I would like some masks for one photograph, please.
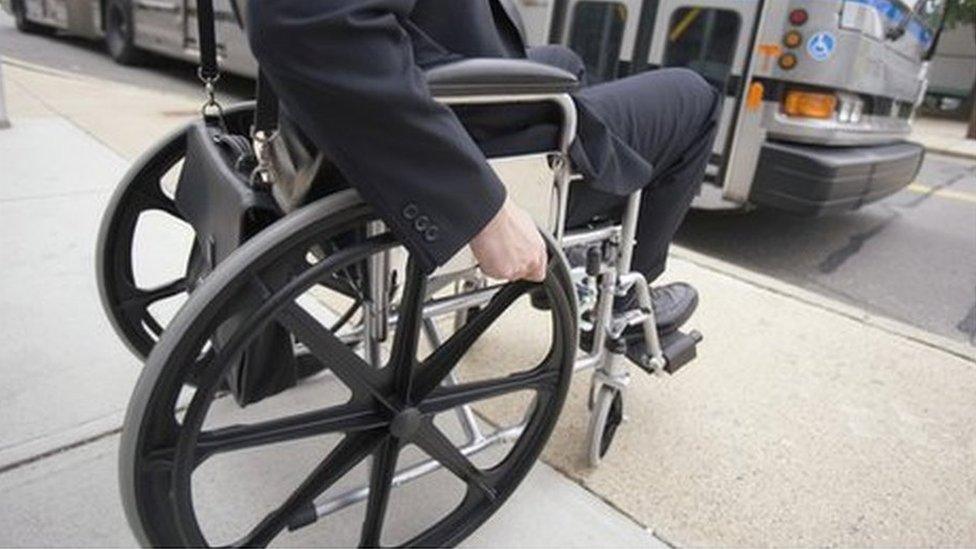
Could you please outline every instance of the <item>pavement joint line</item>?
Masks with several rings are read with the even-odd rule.
[[[654,537],[669,547],[680,547],[676,544],[658,534],[654,528],[646,524],[626,510],[621,507],[611,500],[606,496],[595,491],[588,486],[585,480],[577,478],[564,468],[556,465],[541,457],[540,460],[563,476],[576,484],[590,494],[610,507],[648,532]]]
[[[32,63],[16,58],[8,56],[1,56],[0,61],[4,64],[24,70],[65,79],[95,83],[102,83],[103,80],[80,73],[55,69],[42,65]]]
[[[583,479],[579,479],[575,477],[563,468],[547,460],[542,456],[538,460],[551,468],[569,481],[577,485],[600,501],[607,505],[638,526],[648,532],[655,538],[670,547],[676,547],[678,546],[658,535],[653,528],[643,522],[605,496],[593,490],[587,485]],[[497,429],[500,427],[488,417],[474,408],[473,413],[483,422]]]
[[[75,121],[71,116],[57,108],[32,91],[26,86],[20,86],[24,91],[57,116],[67,121],[73,126],[99,143],[104,146],[126,163],[130,163],[132,159],[128,158],[120,151],[116,149],[109,143],[102,139],[97,135]],[[27,63],[23,65],[21,61],[10,62],[11,57],[3,57],[0,62],[26,70],[38,70],[29,68],[34,65]],[[101,80],[80,78],[75,79],[101,83]]]
[[[92,444],[104,439],[121,433],[123,428],[119,427],[81,439],[71,443],[59,446],[29,457],[1,466],[0,467],[0,475],[4,474],[60,454]]]
[[[113,192],[114,188],[91,188],[82,190],[45,194],[13,197],[7,198],[0,198],[0,204],[9,204],[32,201],[93,195]]]
[[[827,312],[838,315],[898,337],[951,355],[963,360],[971,367],[976,368],[976,348],[926,331],[897,320],[873,314],[857,307],[841,303],[823,296],[782,281],[772,281],[766,276],[735,264],[711,257],[674,244],[669,255],[689,262],[700,267],[729,277],[760,289]]]

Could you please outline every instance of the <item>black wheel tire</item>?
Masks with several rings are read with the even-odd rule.
[[[161,191],[162,177],[184,158],[187,127],[182,127],[163,138],[134,162],[117,187],[103,215],[96,247],[96,275],[101,301],[105,312],[120,338],[138,359],[145,360],[165,326],[164,322],[150,313],[149,306],[159,300],[169,297],[166,293],[154,295],[151,289],[136,287],[133,252],[139,246],[151,246],[152,242],[136,242],[136,230],[140,215],[150,209],[168,214],[178,220],[183,220],[174,201]],[[227,108],[225,119],[232,130],[246,133],[253,117],[254,103],[250,102]],[[190,266],[193,261],[192,252],[188,249],[186,257],[173,257],[173,261]],[[134,303],[132,298],[147,297],[143,303]]]
[[[105,7],[105,42],[109,55],[118,63],[124,65],[136,65],[144,61],[146,57],[146,53],[134,44],[135,26],[131,2],[127,0],[107,0]]]
[[[17,30],[24,33],[39,34],[49,34],[53,32],[53,28],[36,23],[27,19],[26,7],[23,0],[13,0],[11,7],[15,22],[15,26]]]
[[[195,519],[189,477],[203,455],[196,453],[207,408],[224,363],[212,364],[180,423],[175,423],[173,411],[183,382],[197,366],[198,351],[251,282],[298,257],[326,231],[343,230],[375,216],[353,191],[344,191],[320,200],[287,216],[239,248],[195,291],[152,352],[130,402],[120,443],[120,484],[126,516],[138,540],[146,546],[204,546],[207,542]],[[568,290],[569,276],[565,261],[553,261],[545,285],[552,301],[553,334],[552,351],[541,365],[525,374],[525,383],[545,383],[545,389],[540,388],[529,421],[506,459],[491,468],[482,479],[494,489],[491,498],[466,496],[459,507],[406,544],[420,546],[453,546],[464,539],[493,514],[516,489],[537,459],[557,420],[571,381],[576,338],[575,305]],[[325,464],[340,454],[339,461],[352,463],[354,453],[359,461],[367,450],[367,439],[381,452],[372,438],[385,428],[381,426],[351,433],[330,454],[309,479],[342,474],[350,469],[336,465],[339,470],[329,474]],[[314,281],[312,269],[336,269],[345,256],[340,252],[335,260],[325,260],[300,275],[305,281],[298,285],[295,278],[280,289],[273,289],[262,305],[263,315],[272,314]],[[285,529],[283,509],[297,509],[298,502],[309,499],[296,493],[254,530]],[[266,545],[268,537],[248,534],[241,546]],[[372,402],[377,408],[386,397],[355,396],[349,403]],[[524,283],[515,283],[507,294],[524,295],[529,290]],[[498,298],[481,312],[506,307],[507,298]],[[250,327],[232,337],[238,342],[247,342]],[[456,391],[472,391],[479,383],[457,386]],[[418,315],[409,315],[407,322],[416,327]],[[237,351],[224,349],[221,354],[233,357]],[[414,409],[425,410],[423,396]],[[423,295],[423,286],[407,294]],[[398,436],[392,423],[389,436]],[[266,321],[248,322],[254,328]],[[397,460],[381,460],[387,467]],[[555,250],[553,240],[548,240],[551,253]],[[388,477],[380,484],[390,489]],[[349,262],[359,257],[348,254]],[[299,490],[305,492],[308,479]]]

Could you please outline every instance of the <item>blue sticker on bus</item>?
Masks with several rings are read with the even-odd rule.
[[[822,31],[811,36],[807,43],[807,52],[812,58],[818,61],[823,61],[829,58],[832,54],[836,45],[836,37],[831,33],[826,31]]]

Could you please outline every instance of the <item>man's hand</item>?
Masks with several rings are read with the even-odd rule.
[[[470,241],[470,247],[484,273],[490,277],[505,280],[514,280],[525,279],[530,281],[541,282],[546,277],[547,255],[545,244],[536,226],[530,216],[506,197],[505,202],[492,220]]]

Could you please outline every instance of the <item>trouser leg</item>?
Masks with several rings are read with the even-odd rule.
[[[652,180],[634,186],[644,189],[638,223],[633,268],[653,281],[665,270],[668,247],[699,189],[711,150],[716,130],[719,100],[718,94],[695,73],[681,68],[647,73],[585,89],[579,93],[591,108],[596,109],[606,125],[655,167]],[[567,221],[570,226],[585,223],[595,215],[610,213],[618,219],[627,198],[599,191],[584,183],[571,192]]]

